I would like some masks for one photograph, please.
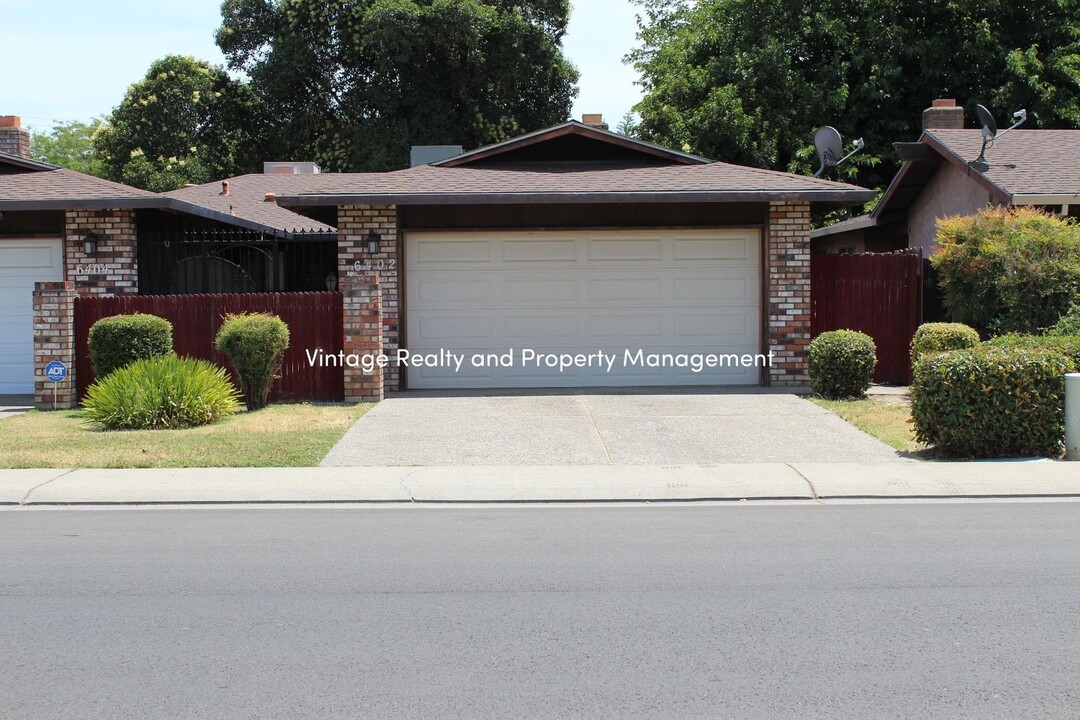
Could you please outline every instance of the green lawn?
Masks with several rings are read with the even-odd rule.
[[[128,431],[100,431],[85,421],[80,411],[32,412],[0,421],[0,468],[58,468],[199,467],[301,467],[318,465],[327,452],[371,405],[274,405],[258,412],[244,412],[212,425],[184,430]]]
[[[899,451],[909,453],[926,451],[928,447],[915,441],[910,406],[882,398],[872,397],[860,400],[834,401],[811,397],[809,401],[833,412],[851,424]]]

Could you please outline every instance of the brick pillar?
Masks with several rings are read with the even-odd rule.
[[[399,290],[399,212],[395,205],[373,205],[369,206],[340,206],[337,213],[338,241],[338,270],[339,282],[350,276],[365,276],[373,274],[377,277],[381,290],[382,330],[382,347],[390,355],[395,355],[400,343]],[[398,388],[400,383],[400,368],[394,363],[385,373],[387,387]],[[369,234],[373,231],[378,237],[377,253],[370,253],[368,249]]]
[[[65,278],[76,283],[77,288],[81,294],[115,295],[134,294],[138,291],[137,239],[134,210],[79,210],[65,212]],[[91,233],[97,238],[97,247],[93,256],[86,255],[84,239]]]
[[[769,210],[769,223],[767,232],[768,266],[767,294],[769,349],[776,353],[769,377],[769,385],[783,387],[804,386],[810,384],[807,372],[807,352],[810,341],[811,318],[810,309],[811,276],[810,267],[810,204],[803,202],[771,202]]]
[[[53,407],[54,383],[46,379],[44,373],[45,365],[54,360],[60,360],[68,366],[69,373],[67,379],[56,387],[57,409],[71,409],[76,407],[74,301],[77,293],[73,282],[37,282],[33,293],[34,335],[35,405],[38,409],[49,409]]]
[[[379,279],[375,274],[364,276],[346,274],[340,287],[344,297],[344,351],[346,358],[353,356],[370,356],[377,357],[383,353],[381,295]],[[344,387],[345,401],[350,403],[379,402],[384,398],[384,375],[391,368],[375,368],[369,373],[365,373],[361,367],[350,367],[347,363],[344,368]]]

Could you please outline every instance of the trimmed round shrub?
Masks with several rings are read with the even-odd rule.
[[[1073,303],[1065,313],[1061,315],[1057,322],[1048,332],[1048,334],[1057,336],[1066,335],[1071,336],[1080,335],[1080,304]]]
[[[927,353],[964,349],[976,346],[980,343],[980,337],[977,331],[970,327],[961,323],[926,323],[919,326],[911,343],[911,357],[913,363]]]
[[[1038,335],[1006,334],[988,341],[988,345],[996,347],[1012,348],[1022,350],[1044,350],[1058,353],[1070,358],[1079,369],[1080,367],[1080,336],[1066,335]]]
[[[151,314],[136,313],[103,318],[94,323],[89,332],[88,339],[90,355],[95,377],[102,378],[136,361],[169,355],[173,350],[173,326],[168,320]]]
[[[246,406],[250,410],[260,409],[268,405],[268,397],[273,381],[278,378],[285,351],[288,347],[290,336],[288,326],[277,316],[265,313],[246,313],[227,316],[216,337],[216,347],[228,356],[240,380]]]
[[[239,411],[239,395],[224,369],[204,360],[180,358],[172,354],[162,357],[137,361],[115,371],[91,385],[83,402],[85,418],[109,430],[137,429],[174,429],[205,425]]]
[[[1072,360],[1056,352],[1044,350],[1029,350],[985,344],[975,348],[926,355],[915,364],[911,396],[916,438],[953,455],[968,457],[1031,456],[1055,456],[1060,453],[1064,434],[1064,375],[1077,367]]]
[[[849,330],[839,330],[822,333],[810,343],[808,369],[812,389],[815,394],[831,399],[840,399],[863,396],[871,384],[876,364],[876,347],[872,338],[866,334]]]

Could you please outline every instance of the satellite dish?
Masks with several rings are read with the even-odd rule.
[[[984,139],[988,137],[992,139],[996,136],[998,131],[997,124],[991,112],[984,106],[980,104],[976,106],[976,112],[981,126]]]
[[[822,126],[815,132],[814,143],[821,165],[813,177],[822,177],[827,167],[835,167],[863,149],[865,145],[862,138],[855,141],[855,150],[846,156],[842,156],[843,148],[843,141],[839,132],[831,126]]]
[[[980,103],[976,107],[976,111],[982,130],[983,143],[980,155],[974,164],[987,166],[985,155],[986,151],[993,146],[994,142],[1004,136],[1024,123],[1027,118],[1026,109],[1020,109],[1012,115],[1018,121],[999,134],[997,124],[991,111]]]

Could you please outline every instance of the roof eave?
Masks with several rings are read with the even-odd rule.
[[[0,199],[0,211],[70,210],[142,209],[156,209],[166,207],[168,198],[153,196],[155,197],[125,198],[58,199],[20,200]]]
[[[1001,203],[1013,203],[1013,194],[992,181],[981,172],[968,161],[961,157],[939,138],[925,130],[919,142],[924,140],[933,147],[948,161],[958,167],[965,169],[967,175],[985,188]]]
[[[1080,192],[1073,193],[1016,193],[1011,196],[1013,205],[1068,205],[1080,203]]]
[[[821,190],[775,191],[750,190],[742,191],[711,191],[550,193],[517,192],[513,193],[406,193],[330,194],[279,196],[276,201],[284,207],[340,206],[378,204],[409,205],[532,204],[614,204],[637,203],[719,203],[799,201],[854,205],[872,200],[876,194],[873,190],[853,189],[825,189]]]

